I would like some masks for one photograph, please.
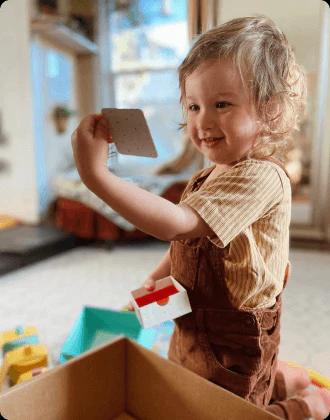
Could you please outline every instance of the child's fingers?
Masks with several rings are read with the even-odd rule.
[[[97,123],[102,117],[102,115],[100,114],[90,114],[86,116],[80,121],[80,122],[77,128],[77,131],[80,132],[87,132],[94,133],[95,127]]]
[[[132,304],[131,303],[130,301],[127,305],[127,310],[130,311],[134,311],[134,308]]]
[[[155,286],[155,281],[153,279],[149,278],[144,282],[144,287],[149,291],[154,290]]]
[[[100,119],[96,121],[95,125],[94,136],[97,137],[104,137],[106,134],[108,130],[105,122],[104,119]]]
[[[108,122],[106,118],[102,117],[103,118],[98,119],[95,126],[95,130],[94,134],[95,138],[105,139],[109,142],[111,142],[112,138],[110,131],[109,123]]]

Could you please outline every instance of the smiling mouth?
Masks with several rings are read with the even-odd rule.
[[[224,137],[207,137],[209,138],[204,138],[200,140],[208,146],[211,146],[216,144],[220,141],[224,139]]]

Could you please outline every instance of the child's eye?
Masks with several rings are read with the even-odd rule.
[[[190,104],[188,108],[189,110],[195,112],[193,111],[198,111],[199,109],[198,105],[192,104],[191,105]]]
[[[216,105],[217,108],[224,108],[230,105],[231,104],[225,101],[219,101],[221,102],[217,102]]]

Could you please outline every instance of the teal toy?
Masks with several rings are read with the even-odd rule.
[[[170,321],[164,323],[159,326],[145,329],[142,328],[134,312],[112,310],[94,307],[85,306],[82,310],[62,348],[60,354],[60,363],[64,363],[68,360],[78,355],[110,340],[119,335],[123,335],[135,341],[144,347],[155,351],[162,356],[166,357],[168,342],[174,328],[174,323]]]

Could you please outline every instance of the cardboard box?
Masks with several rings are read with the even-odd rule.
[[[181,284],[175,280],[172,275],[156,281],[155,290],[149,291],[143,287],[142,287],[131,292],[132,297],[131,301],[141,325],[145,328],[151,327],[159,324],[165,321],[177,318],[191,312],[191,308],[187,292]]]
[[[113,419],[170,420],[242,420],[276,419],[276,417],[260,409],[237,396],[213,384],[193,373],[163,358],[125,338],[118,338],[112,342],[83,354],[36,377],[29,382],[16,386],[0,396],[0,414],[8,420],[108,420]]]

